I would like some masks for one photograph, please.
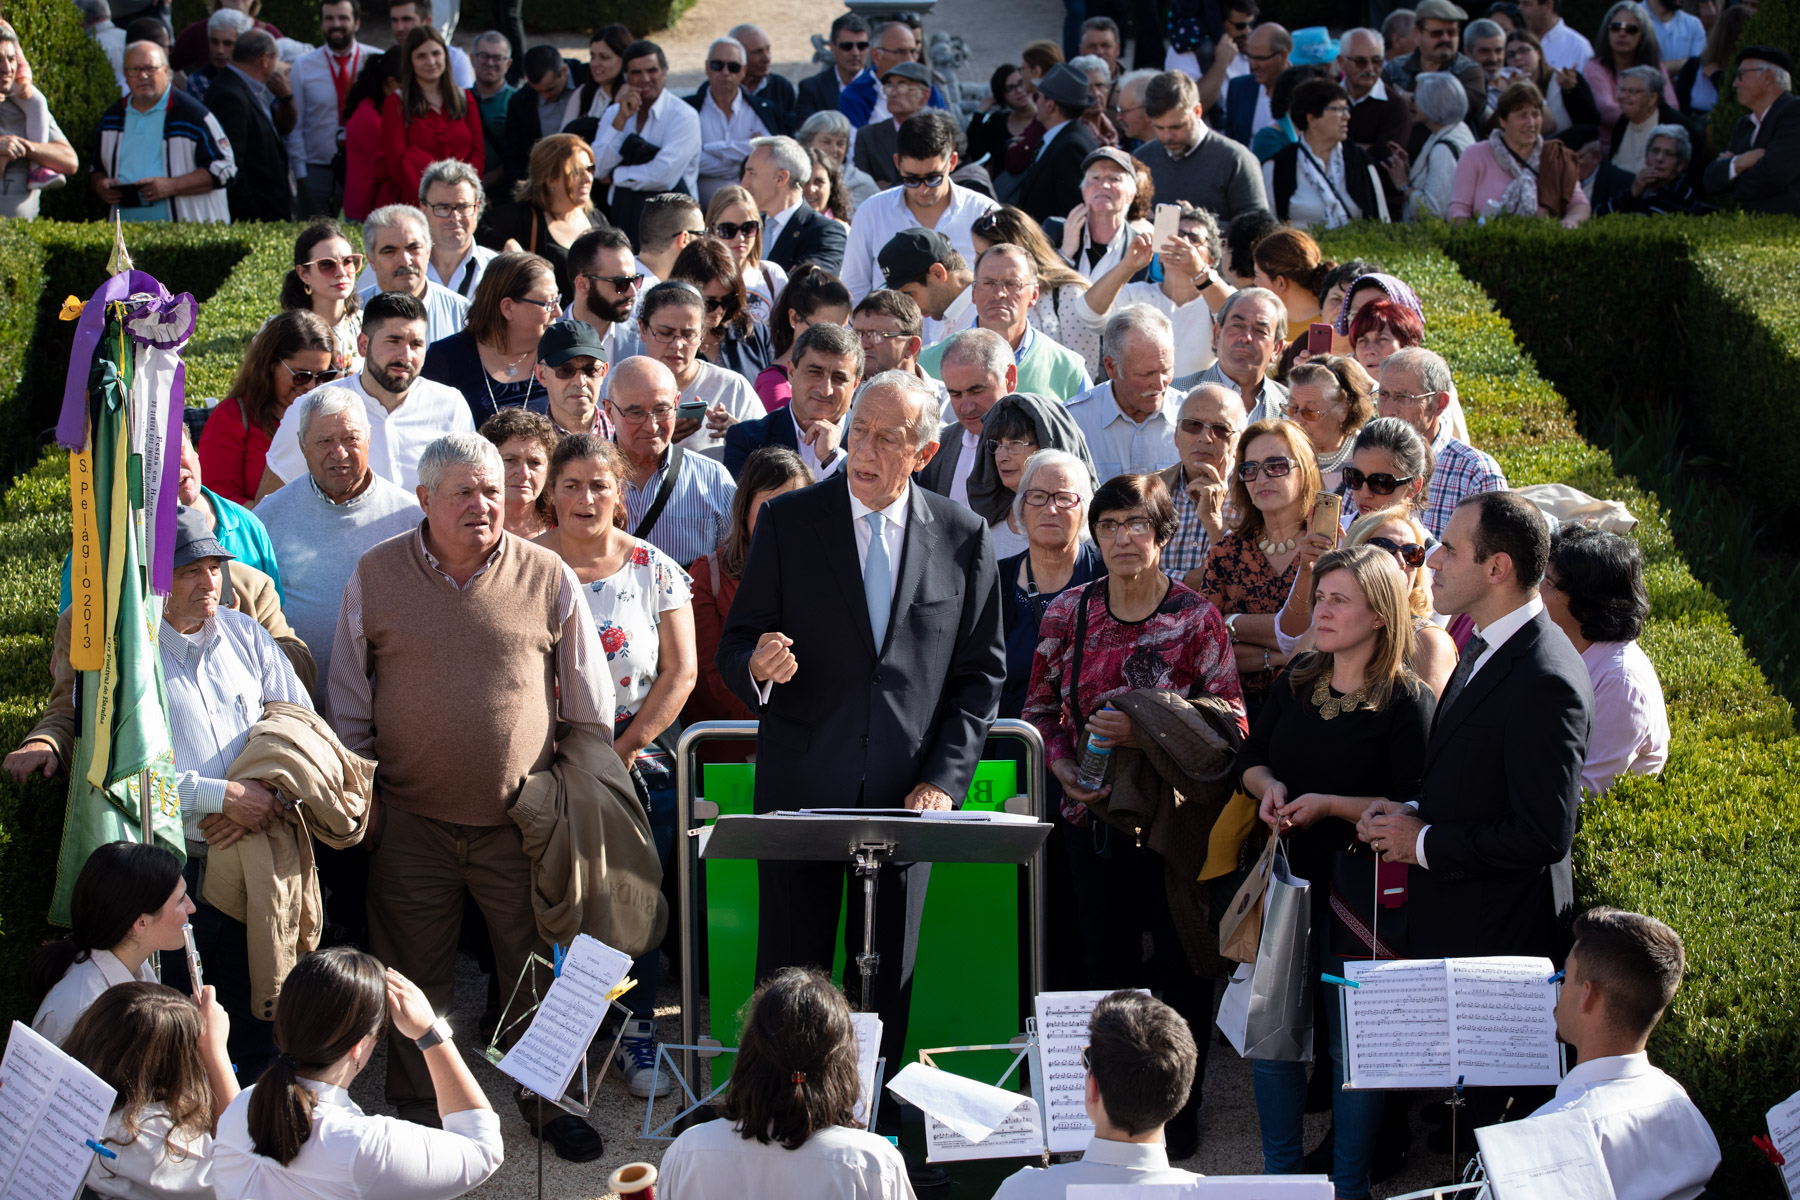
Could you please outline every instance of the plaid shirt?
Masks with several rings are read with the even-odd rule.
[[[1484,452],[1452,438],[1442,427],[1433,445],[1434,468],[1422,519],[1425,526],[1433,535],[1441,538],[1457,505],[1468,496],[1490,491],[1506,490],[1509,485],[1496,460]]]
[[[1188,572],[1204,567],[1212,543],[1210,535],[1200,517],[1198,506],[1186,490],[1185,468],[1177,464],[1172,480],[1165,475],[1174,503],[1177,520],[1176,534],[1161,555],[1161,568],[1173,579],[1182,580]],[[1228,529],[1234,520],[1234,510],[1228,498],[1222,516]]]

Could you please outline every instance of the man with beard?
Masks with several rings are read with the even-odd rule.
[[[575,297],[566,315],[593,327],[605,351],[601,360],[610,364],[644,352],[633,311],[647,279],[632,252],[630,240],[622,231],[610,227],[586,232],[573,243],[568,252],[569,271]]]
[[[427,345],[426,307],[416,298],[401,291],[378,294],[365,303],[363,331],[358,339],[358,352],[365,359],[362,373],[338,385],[360,396],[369,422],[368,465],[374,473],[410,491],[418,485],[418,461],[426,446],[448,433],[475,432],[468,405],[459,391],[418,377]],[[305,405],[290,405],[273,437],[257,500],[309,472],[299,436]]]
[[[393,293],[408,295],[419,302],[428,322],[426,341],[434,342],[461,331],[466,322],[468,301],[447,288],[430,281],[427,273],[432,245],[431,233],[421,210],[405,203],[376,208],[365,220],[363,241],[375,282],[362,288],[359,294],[366,307],[378,294]]]
[[[296,60],[289,73],[297,119],[287,141],[289,155],[297,180],[298,214],[301,218],[339,213],[343,202],[343,183],[333,172],[332,163],[342,146],[342,111],[345,100],[368,56],[382,53],[378,48],[356,40],[360,25],[360,0],[327,0],[319,6],[320,26],[326,44]]]

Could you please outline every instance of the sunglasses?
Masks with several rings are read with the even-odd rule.
[[[642,272],[627,276],[605,276],[597,274],[586,274],[580,277],[596,283],[604,282],[621,291],[638,287],[646,277]]]
[[[604,369],[602,365],[596,362],[585,366],[568,363],[559,365],[554,368],[554,373],[559,380],[568,381],[572,380],[578,376],[591,380],[598,379],[602,374]]]
[[[1260,473],[1271,479],[1287,476],[1293,468],[1293,463],[1288,458],[1279,456],[1263,460],[1250,460],[1240,463],[1237,469],[1239,478],[1246,482],[1254,481]]]
[[[326,369],[321,371],[303,370],[296,370],[285,361],[277,359],[288,372],[296,384],[302,387],[310,387],[316,384],[324,384],[332,382],[343,373],[336,369]]]
[[[730,311],[736,308],[736,298],[732,296],[724,297],[705,297],[704,301],[706,312],[714,312],[724,309]]]
[[[970,227],[971,233],[989,240],[994,240],[992,236],[997,229],[999,218],[991,211],[974,220]]]
[[[715,235],[721,239],[727,241],[736,239],[740,236],[749,237],[754,236],[760,228],[759,220],[749,219],[742,222],[719,222],[714,228]]]
[[[868,41],[852,42],[845,41],[836,43],[836,48],[840,50],[861,52],[867,50],[870,44]]]
[[[1399,487],[1413,482],[1416,477],[1397,477],[1389,473],[1382,472],[1366,474],[1355,468],[1343,468],[1342,477],[1345,486],[1352,490],[1366,489],[1376,495],[1392,495]]]
[[[1237,431],[1227,424],[1205,422],[1195,419],[1182,419],[1179,424],[1180,432],[1190,437],[1199,437],[1208,434],[1217,441],[1225,442],[1232,438]]]
[[[1426,552],[1424,547],[1415,543],[1400,543],[1386,537],[1379,536],[1369,538],[1366,544],[1384,549],[1394,555],[1407,568],[1417,568],[1425,562]]]
[[[1616,33],[1626,33],[1635,35],[1641,32],[1639,25],[1616,21],[1608,25],[1609,32]]]
[[[339,258],[325,257],[296,264],[296,270],[312,268],[328,275],[334,275],[340,273],[357,274],[362,270],[365,260],[363,254],[351,253]]]
[[[901,174],[900,179],[901,185],[908,189],[914,189],[922,187],[931,188],[936,188],[942,185],[946,177],[942,172],[924,176]]]
[[[718,73],[740,74],[743,69],[743,64],[735,61],[725,60],[709,59],[706,64],[707,70]]]

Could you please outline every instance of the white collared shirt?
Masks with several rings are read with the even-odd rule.
[[[856,207],[844,254],[842,281],[856,304],[871,291],[886,286],[878,261],[879,253],[894,235],[922,224],[905,201],[908,189],[896,187],[880,192]],[[971,229],[975,220],[1000,205],[993,198],[951,183],[951,199],[934,226],[971,265],[976,260]]]
[[[804,201],[802,196],[778,213],[768,215],[763,231],[763,245],[765,254],[772,251],[786,225]]]
[[[613,127],[619,105],[609,101],[603,90],[598,90],[589,114],[599,116],[600,124],[593,145],[596,177],[612,176],[613,184],[609,197],[620,188],[632,191],[658,193],[684,187],[690,195],[696,195],[702,142],[700,115],[686,102],[665,88],[649,109],[649,114],[640,130],[636,116],[625,120],[623,130]],[[622,165],[620,147],[632,132],[660,148],[652,161],[632,166]]]
[[[840,444],[829,463],[821,464],[813,447],[807,440],[806,431],[801,428],[791,404],[786,409],[794,426],[795,437],[799,455],[812,474],[814,481],[822,480],[835,473],[848,457]]]
[[[927,346],[935,345],[952,335],[974,326],[978,315],[973,307],[972,285],[957,296],[946,308],[942,319],[926,317],[923,322],[922,345]]]
[[[901,1153],[885,1139],[864,1130],[835,1125],[819,1130],[794,1150],[743,1136],[730,1120],[714,1120],[689,1128],[666,1150],[658,1170],[658,1192],[688,1200],[742,1200],[747,1197],[828,1197],[832,1200],[914,1200]]]
[[[1553,70],[1580,69],[1595,55],[1592,44],[1583,36],[1572,29],[1559,17],[1556,22],[1540,39],[1544,60]]]
[[[961,443],[948,494],[950,499],[966,507],[970,505],[967,488],[968,480],[979,454],[982,440],[981,435],[961,426]]]
[[[86,961],[72,964],[44,998],[32,1020],[32,1029],[60,1047],[79,1018],[107,988],[136,980],[151,983],[159,982],[146,959],[134,976],[110,950],[95,949]]]
[[[361,397],[369,424],[369,466],[377,474],[411,492],[417,486],[419,458],[428,445],[447,433],[475,433],[472,414],[462,392],[420,377],[414,380],[403,402],[391,413],[367,392],[363,374],[337,384]],[[284,415],[267,451],[266,466],[285,483],[308,473],[297,433],[301,406],[291,405]]]
[[[288,76],[295,100],[295,125],[285,138],[291,164],[299,176],[306,176],[309,166],[328,167],[337,153],[342,122],[339,99],[332,73],[332,61],[338,57],[324,45],[293,62]],[[357,42],[341,61],[349,68],[352,87],[366,60],[383,54],[380,48]]]
[[[1388,97],[1384,80],[1378,76],[1374,85],[1369,92],[1359,99],[1351,98],[1350,103],[1352,107],[1369,100],[1386,101]]]
[[[438,285],[468,300],[472,300],[477,287],[488,266],[499,253],[471,241],[469,248],[452,268],[447,279],[440,276],[435,265],[428,265],[427,272],[428,282]]]
[[[901,557],[913,484],[909,482],[898,499],[880,511],[883,517],[882,528],[883,541],[888,553],[890,584],[890,592],[897,590]],[[849,497],[860,569],[866,571],[872,535],[869,522],[865,518],[873,511],[852,493]]]
[[[1169,1166],[1166,1147],[1163,1143],[1133,1143],[1109,1140],[1094,1136],[1080,1160],[1048,1168],[1027,1167],[1008,1177],[995,1194],[994,1200],[1062,1200],[1071,1185],[1111,1185],[1116,1186],[1182,1184],[1201,1178],[1199,1174]]]
[[[709,86],[704,93],[699,114],[701,149],[698,171],[701,177],[725,178],[734,184],[751,150],[750,139],[769,135],[769,131],[750,103],[740,93],[728,114],[719,107]]]
[[[1068,413],[1084,436],[1101,481],[1123,474],[1149,474],[1166,469],[1180,460],[1174,437],[1184,393],[1171,387],[1166,389],[1160,407],[1140,422],[1133,421],[1120,408],[1113,395],[1113,384],[1110,380],[1067,402]]]
[[[1587,1060],[1574,1067],[1557,1087],[1555,1097],[1531,1117],[1578,1110],[1592,1122],[1617,1200],[1692,1200],[1701,1193],[1720,1161],[1719,1145],[1708,1123],[1676,1080],[1649,1063],[1646,1052]]]

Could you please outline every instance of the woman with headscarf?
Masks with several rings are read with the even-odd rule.
[[[1356,278],[1344,291],[1342,302],[1335,316],[1336,331],[1348,339],[1351,335],[1353,323],[1365,306],[1384,298],[1412,312],[1417,318],[1421,339],[1425,321],[1422,305],[1413,289],[1398,277],[1380,272],[1373,272]],[[1451,438],[1471,445],[1465,416],[1454,386],[1440,422],[1449,428]],[[1379,382],[1379,367],[1363,363],[1372,376]]]
[[[1097,475],[1084,438],[1064,404],[1055,398],[1031,393],[1012,393],[999,400],[985,415],[983,424],[984,444],[966,481],[970,508],[989,523],[996,561],[1029,549],[1026,533],[1013,527],[1012,520],[1016,490],[1028,459],[1040,449],[1063,450],[1080,458],[1091,476]]]

